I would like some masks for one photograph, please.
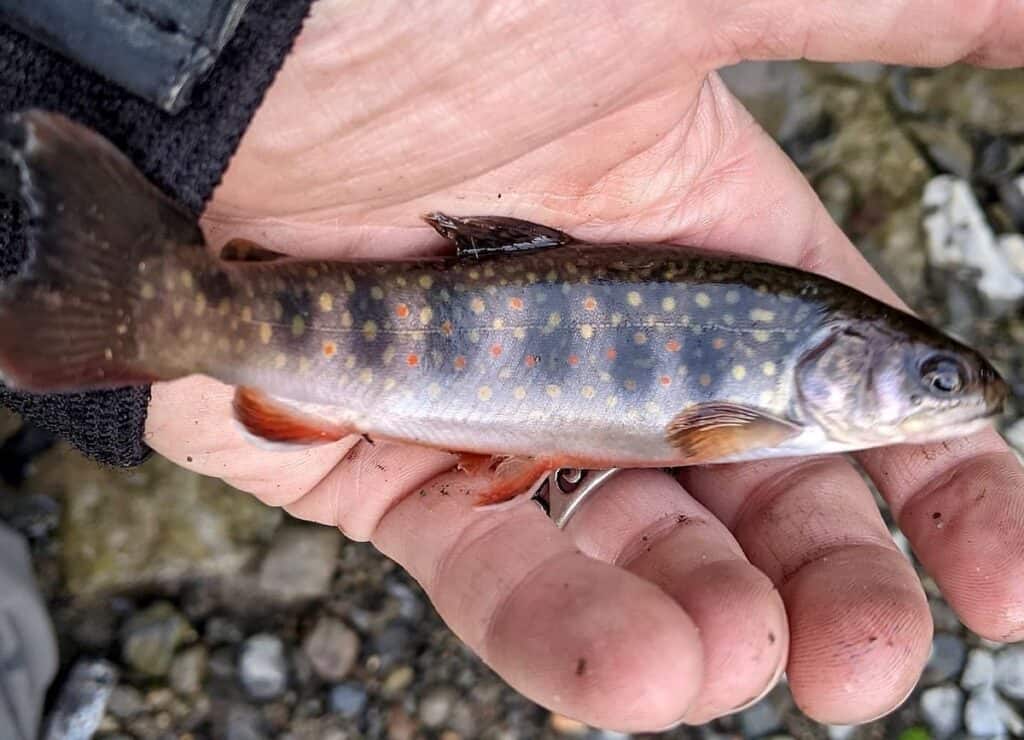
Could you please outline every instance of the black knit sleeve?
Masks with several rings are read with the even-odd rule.
[[[62,112],[98,131],[125,152],[150,179],[172,197],[198,215],[218,183],[240,139],[300,29],[313,0],[252,0],[215,64],[193,87],[189,104],[173,115],[7,26],[0,24],[0,113],[34,107]],[[148,387],[78,394],[38,395],[14,392],[0,385],[0,403],[23,415],[26,420],[66,439],[84,453],[110,465],[130,466],[142,462],[149,452],[142,439],[150,392]],[[0,280],[15,274],[26,255],[20,213],[14,204],[0,198]]]

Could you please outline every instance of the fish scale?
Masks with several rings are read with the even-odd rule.
[[[843,451],[964,434],[987,423],[1002,408],[1007,386],[982,356],[916,318],[839,282],[787,266],[659,244],[590,244],[540,224],[496,216],[461,218],[432,213],[426,221],[457,247],[452,256],[389,262],[304,261],[271,255],[257,246],[230,245],[219,260],[202,247],[194,219],[151,187],[110,143],[59,116],[34,112],[6,118],[0,152],[17,172],[15,192],[32,216],[29,238],[37,258],[15,279],[0,287],[0,373],[12,386],[45,391],[113,387],[202,373],[237,386],[235,413],[250,435],[278,444],[313,444],[356,433],[499,459],[489,501],[507,497],[553,467],[667,466]]]

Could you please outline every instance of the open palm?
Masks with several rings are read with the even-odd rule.
[[[875,59],[912,64],[945,64],[961,58],[999,65],[1020,64],[1024,19],[1014,3],[977,2],[966,12],[956,0],[680,2],[519,4],[450,2],[356,4],[321,0],[249,130],[204,218],[212,243],[241,235],[283,252],[306,256],[386,258],[446,248],[418,218],[425,211],[513,216],[543,222],[589,240],[669,241],[770,257],[838,278],[889,301],[897,300],[831,220],[800,173],[724,87],[712,70],[743,58]],[[770,689],[785,669],[798,705],[818,720],[841,723],[864,721],[892,710],[914,686],[930,648],[931,625],[926,599],[911,565],[895,546],[865,484],[847,458],[827,457],[691,469],[676,479],[655,471],[629,471],[610,481],[561,532],[531,503],[482,514],[466,498],[441,495],[455,460],[447,453],[354,438],[312,449],[275,454],[250,447],[229,422],[231,390],[204,378],[154,386],[146,441],[179,464],[223,479],[301,517],[339,527],[351,538],[369,540],[416,576],[452,629],[517,689],[550,708],[600,726],[635,731],[708,720],[744,706]],[[891,448],[859,455],[921,559],[966,624],[987,637],[1008,641],[1024,636],[1024,474],[1002,441],[992,432],[935,446]]]

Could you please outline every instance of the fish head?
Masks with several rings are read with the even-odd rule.
[[[921,443],[969,434],[982,428],[1002,411],[1009,392],[1007,383],[981,354],[914,318],[903,314],[879,319],[852,320],[826,329],[811,345],[797,365],[795,374],[797,413],[819,425],[831,440],[847,445],[852,449],[899,443]]]

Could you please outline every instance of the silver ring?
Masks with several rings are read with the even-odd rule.
[[[533,497],[545,510],[558,528],[564,528],[574,513],[578,510],[584,499],[591,495],[622,469],[617,468],[598,470],[586,470],[575,468],[561,468],[553,471],[543,480]]]

